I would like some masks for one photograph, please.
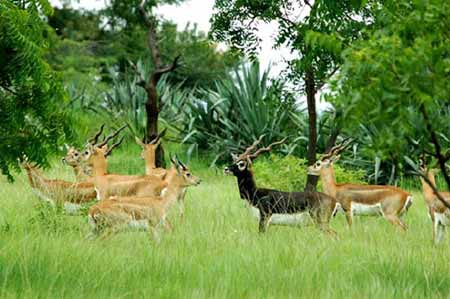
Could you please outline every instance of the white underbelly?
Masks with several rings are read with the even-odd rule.
[[[303,226],[312,225],[312,220],[308,212],[301,212],[303,213],[289,214],[273,214],[269,220],[269,224],[280,225],[299,226]],[[260,214],[259,209],[256,208],[251,206],[250,209],[251,213],[255,218],[259,220],[260,216]]]
[[[450,220],[448,215],[443,213],[435,213],[434,215],[436,223],[438,223],[442,225],[446,226],[450,225]]]
[[[132,220],[129,222],[128,223],[127,227],[133,230],[143,230],[147,231],[149,229],[148,222],[147,220]]]
[[[369,204],[364,204],[353,202],[352,201],[351,206],[352,215],[369,216],[380,216],[382,215],[382,211],[381,204],[379,203],[371,205]],[[339,203],[337,203],[337,211],[343,213],[344,211]]]
[[[66,212],[67,215],[75,215],[79,212],[78,211],[83,207],[79,204],[69,202],[65,202],[64,204],[64,208]]]

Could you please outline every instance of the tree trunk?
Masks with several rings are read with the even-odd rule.
[[[146,125],[146,134],[144,137],[145,142],[148,143],[155,139],[158,135],[159,131],[158,130],[158,123],[159,115],[160,111],[158,103],[158,95],[156,89],[156,85],[155,87],[151,82],[146,90],[147,92],[147,101],[145,105],[146,111],[147,120]],[[164,145],[160,144],[157,149],[156,155],[156,159],[155,161],[156,167],[160,167],[165,168],[166,164],[164,157],[164,151],[163,146]]]
[[[148,45],[152,59],[154,70],[147,81],[137,83],[144,88],[147,94],[147,101],[145,105],[147,118],[146,127],[146,135],[144,139],[149,142],[158,136],[158,124],[159,114],[164,104],[159,97],[157,90],[157,85],[162,75],[176,69],[179,56],[176,57],[171,65],[166,66],[162,66],[158,45],[157,30],[157,23],[153,14],[148,14],[145,8],[146,0],[142,0],[139,6],[139,12],[144,23],[148,29]],[[164,157],[164,152],[163,145],[161,144],[157,147],[156,159],[155,163],[157,167],[165,167],[166,165]]]
[[[308,116],[309,128],[309,136],[307,158],[308,162],[308,166],[313,165],[316,161],[317,135],[317,117],[315,96],[316,92],[315,85],[315,80],[313,70],[310,69],[306,71],[305,78],[305,87],[307,99]],[[308,175],[306,184],[305,189],[307,191],[315,191],[317,184],[318,180],[318,176]]]

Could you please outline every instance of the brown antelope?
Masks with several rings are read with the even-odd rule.
[[[160,195],[162,190],[167,187],[167,183],[161,179],[157,177],[149,175],[129,175],[107,174],[107,166],[106,157],[110,154],[112,149],[116,147],[122,142],[123,138],[109,149],[108,150],[107,143],[108,141],[116,136],[123,127],[107,137],[100,143],[96,144],[88,143],[83,153],[83,163],[92,170],[93,181],[97,192],[97,199],[102,200],[107,199],[111,196],[151,196]]]
[[[40,199],[53,205],[60,204],[64,204],[68,213],[74,213],[73,209],[76,208],[70,204],[75,204],[77,205],[81,203],[90,201],[96,198],[96,193],[93,184],[88,182],[76,182],[76,183],[53,179],[46,179],[36,167],[27,162],[21,163],[27,172],[27,173],[30,184],[34,192]]]
[[[435,244],[439,243],[443,240],[446,226],[450,226],[450,211],[437,197],[434,192],[433,188],[421,177],[420,179],[422,184],[423,193],[424,199],[428,208],[429,215],[432,221],[433,227],[433,240]],[[433,169],[429,170],[423,159],[420,159],[419,166],[420,166],[420,170],[428,179],[433,186],[436,187],[435,176],[435,170]],[[444,200],[450,203],[450,192],[438,192]]]
[[[400,218],[408,209],[412,202],[412,196],[402,189],[392,186],[370,185],[360,185],[347,183],[337,184],[335,178],[333,164],[340,159],[339,153],[348,145],[337,145],[330,150],[329,153],[325,154],[313,165],[308,168],[308,174],[319,176],[322,180],[323,192],[335,198],[345,213],[348,225],[352,226],[352,219],[354,214],[381,215],[392,224],[406,231],[407,227]]]
[[[82,161],[82,157],[81,152],[76,149],[72,146],[66,145],[67,152],[66,156],[62,158],[62,162],[72,167],[77,181],[88,181],[92,179],[92,178],[88,173],[92,171],[85,169],[85,167],[83,167]]]
[[[171,159],[173,165],[172,169],[168,171],[167,177],[168,185],[166,192],[160,196],[128,197],[113,197],[107,200],[102,201],[91,207],[89,211],[88,220],[92,228],[92,235],[97,235],[107,229],[112,232],[125,228],[137,228],[146,229],[150,228],[156,241],[159,241],[158,228],[161,224],[167,229],[171,229],[166,218],[169,210],[177,200],[181,193],[186,187],[200,184],[200,179],[192,175],[188,169],[177,159]]]
[[[156,151],[161,142],[161,138],[165,135],[166,130],[165,129],[149,143],[145,143],[141,141],[138,137],[135,137],[137,143],[142,147],[142,151],[141,156],[145,162],[145,171],[146,175],[153,175],[162,178],[164,178],[167,172],[167,170],[163,168],[156,168]]]

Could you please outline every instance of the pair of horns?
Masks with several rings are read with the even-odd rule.
[[[107,144],[110,140],[114,138],[122,131],[128,126],[124,125],[109,135],[104,138],[102,142],[98,143],[98,140],[103,131],[105,124],[102,124],[99,129],[92,138],[88,139],[88,144],[95,147],[102,147]],[[123,142],[124,138],[123,136],[119,141],[115,143],[109,148],[108,149],[105,154],[105,157],[110,155],[113,149],[117,147]]]
[[[178,155],[170,155],[170,161],[176,166],[180,166],[184,169],[182,170],[187,170],[187,167],[183,164],[185,163],[181,162],[177,156]]]
[[[234,160],[243,160],[245,159],[250,160],[254,159],[260,155],[260,154],[271,151],[273,146],[278,145],[279,145],[285,142],[287,138],[285,138],[279,141],[272,143],[268,146],[267,147],[263,147],[255,151],[257,147],[261,142],[264,136],[265,135],[261,135],[251,146],[247,147],[247,149],[243,153],[238,156],[233,155]]]
[[[322,155],[320,159],[322,160],[332,158],[330,157],[336,156],[346,149],[347,149],[349,145],[353,142],[353,139],[349,138],[345,138],[341,143],[334,146],[328,151],[328,153]]]
[[[154,144],[159,144],[161,140],[165,135],[167,130],[167,128],[164,128],[161,132],[148,143],[147,144],[156,145]],[[141,139],[136,136],[135,137],[136,141],[139,145],[143,146],[147,145],[146,144],[146,143],[141,141]]]

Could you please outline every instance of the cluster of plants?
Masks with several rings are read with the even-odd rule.
[[[254,164],[254,169],[257,179],[257,184],[263,187],[289,191],[297,191],[302,190],[305,185],[307,177],[307,160],[303,158],[299,158],[293,155],[281,156],[272,153],[269,157],[256,160]],[[365,171],[360,169],[356,170],[349,168],[345,168],[341,165],[346,163],[337,163],[334,167],[337,182],[350,182],[360,184],[365,184]],[[318,186],[321,190],[321,181]]]

